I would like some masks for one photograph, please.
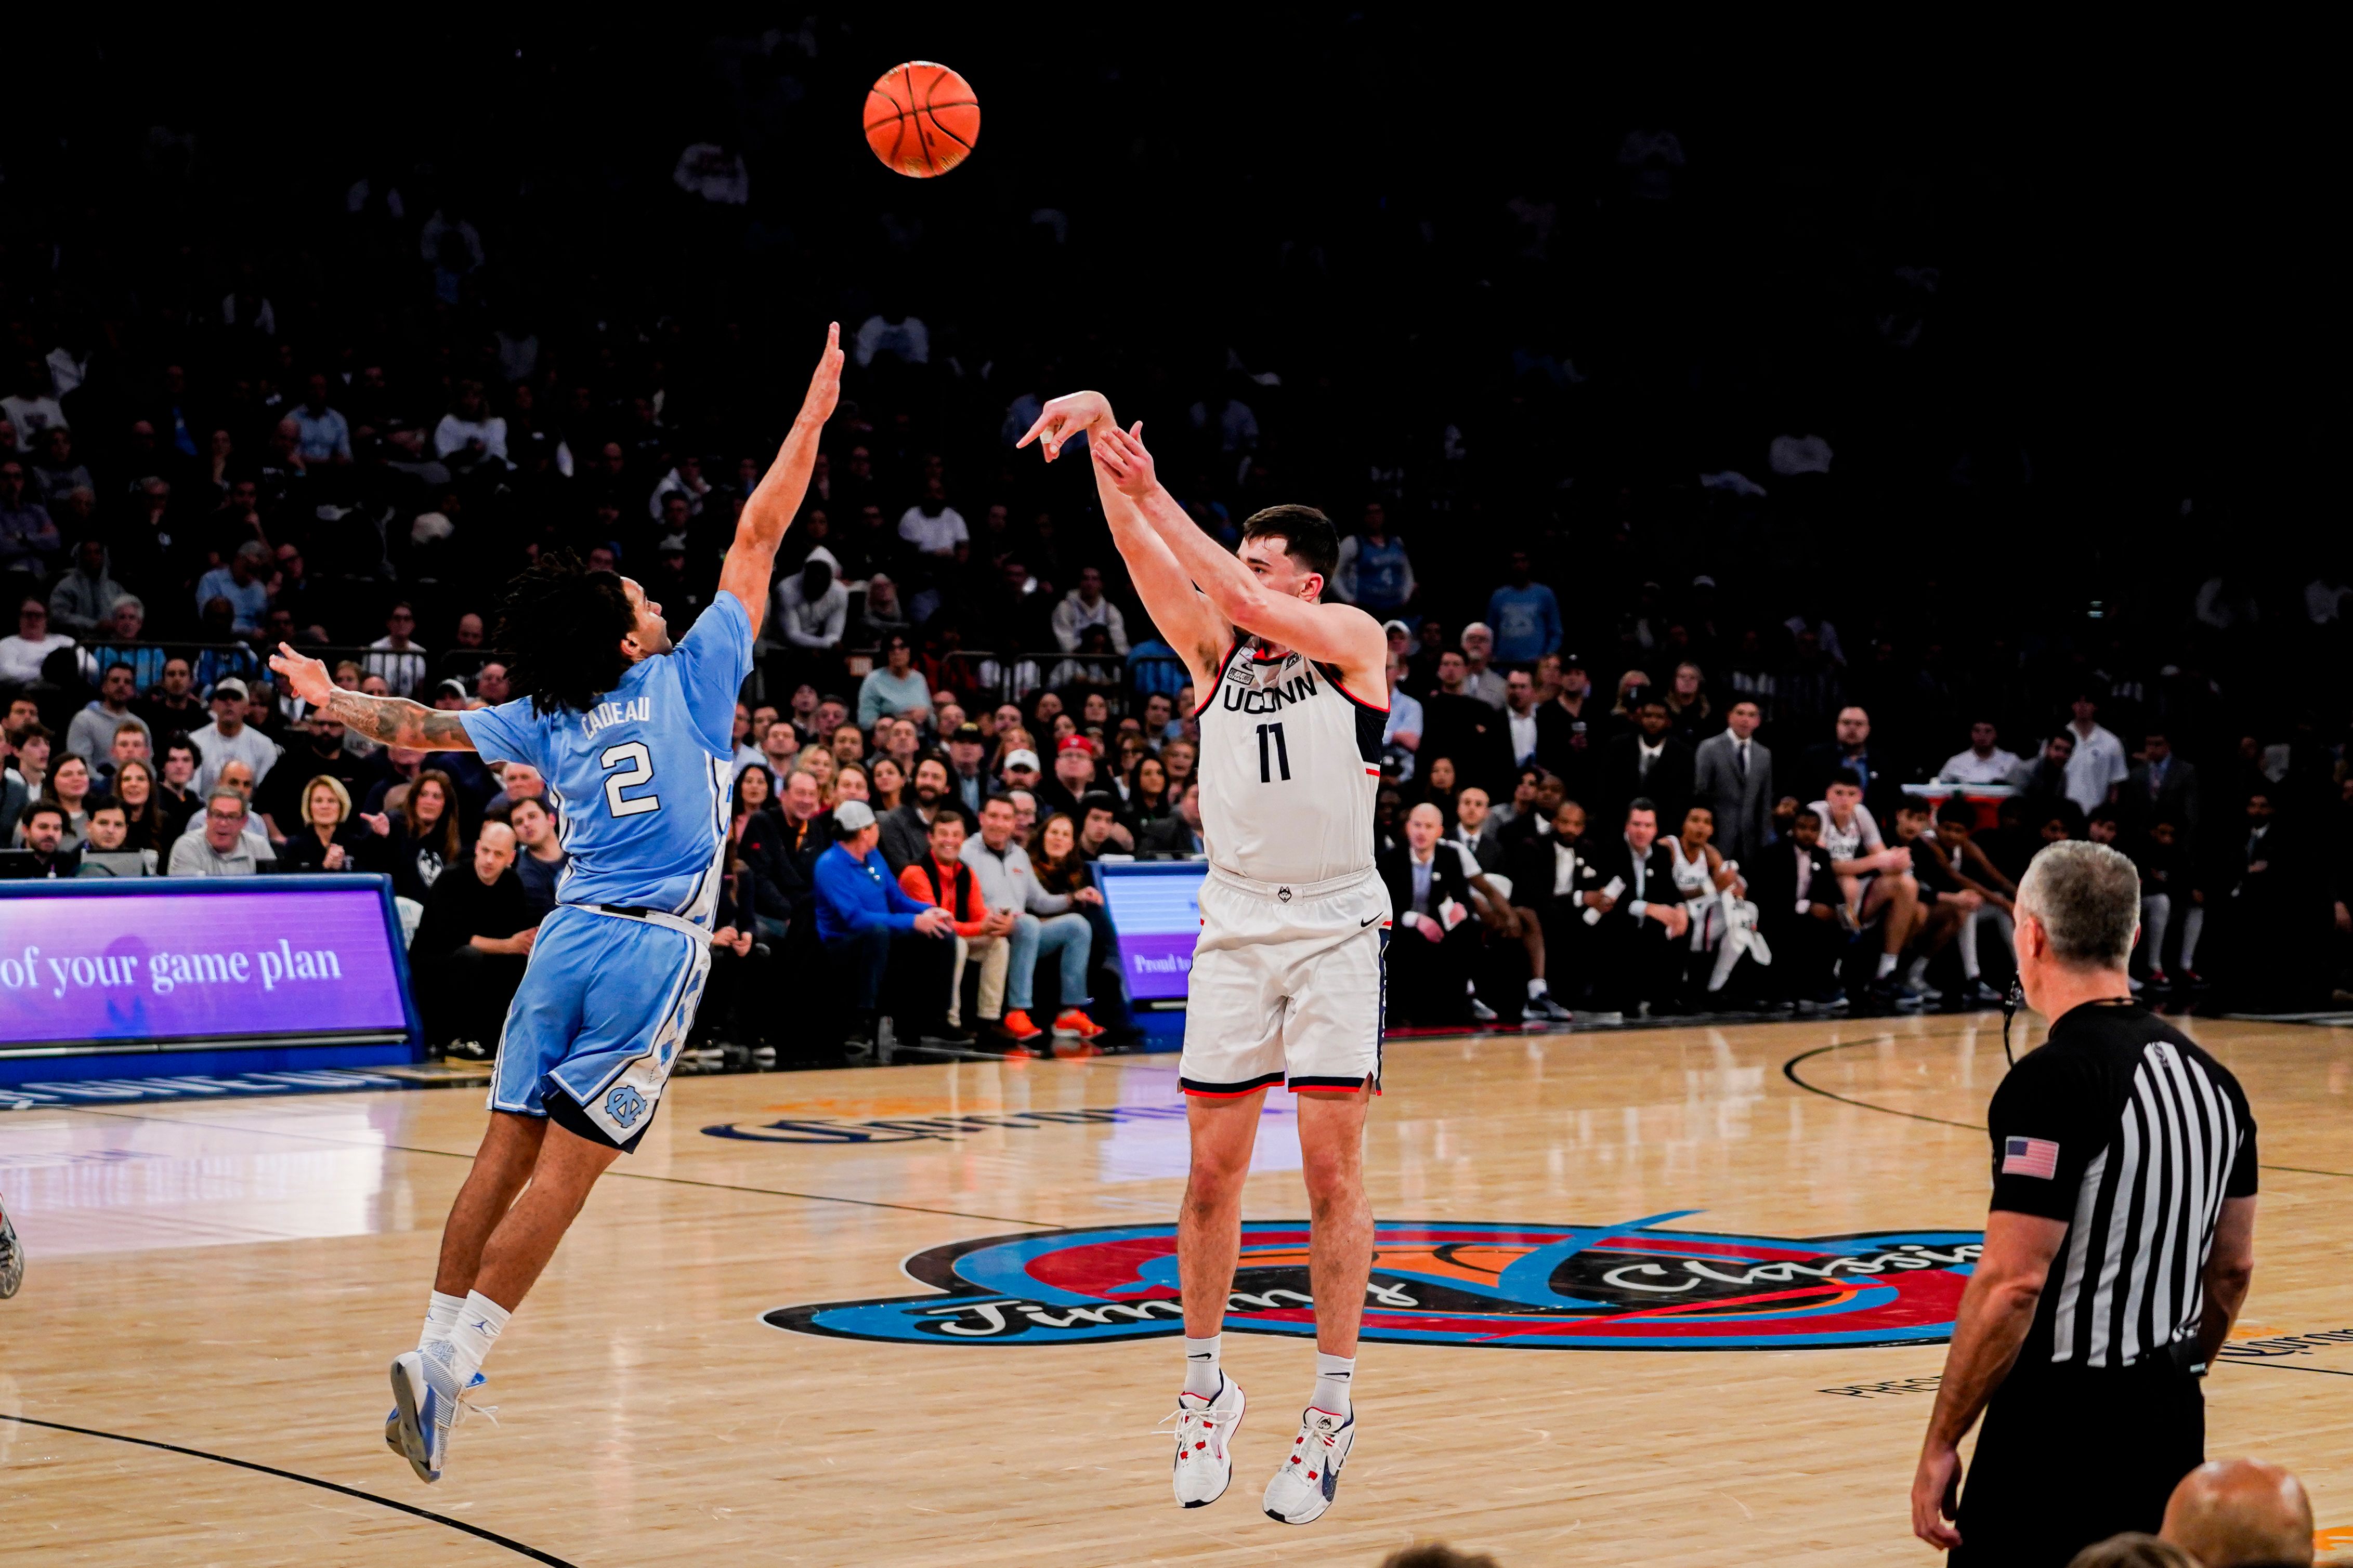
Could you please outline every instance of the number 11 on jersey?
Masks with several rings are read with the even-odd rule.
[[[1282,721],[1256,725],[1262,784],[1275,782],[1278,768],[1281,780],[1288,782],[1292,776]]]

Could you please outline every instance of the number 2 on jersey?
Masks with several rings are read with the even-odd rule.
[[[1256,725],[1262,784],[1275,782],[1278,769],[1281,781],[1289,781],[1292,776],[1282,721]]]
[[[613,773],[604,783],[609,815],[617,818],[659,810],[661,802],[657,795],[626,797],[622,791],[650,784],[653,774],[649,749],[644,742],[635,742],[611,746],[601,754],[598,764],[608,771],[628,763],[628,771]]]

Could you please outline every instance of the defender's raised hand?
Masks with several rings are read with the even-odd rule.
[[[1099,424],[1115,427],[1107,398],[1093,391],[1081,391],[1048,401],[1037,421],[1017,444],[1017,448],[1039,440],[1047,461],[1054,461],[1071,438]]]
[[[839,342],[839,331],[838,321],[828,324],[828,342],[811,379],[801,413],[801,419],[821,425],[829,418],[838,402],[844,355]]]

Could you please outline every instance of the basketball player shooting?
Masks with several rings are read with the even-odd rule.
[[[1245,1413],[1242,1389],[1220,1370],[1221,1327],[1240,1251],[1240,1200],[1266,1090],[1280,1083],[1294,1095],[1312,1224],[1311,1263],[1318,1374],[1296,1436],[1264,1492],[1264,1511],[1285,1523],[1308,1524],[1326,1511],[1357,1431],[1351,1397],[1359,1323],[1372,1260],[1373,1223],[1364,1189],[1361,1150],[1368,1101],[1378,1089],[1388,896],[1374,868],[1373,820],[1387,702],[1385,636],[1372,616],[1351,605],[1317,602],[1338,553],[1334,526],[1314,508],[1279,505],[1250,518],[1236,555],[1212,542],[1158,481],[1139,426],[1124,433],[1101,395],[1082,392],[1050,401],[1020,445],[1040,440],[1049,462],[1083,433],[1109,525],[1148,615],[1185,661],[1200,694],[1200,805],[1208,859],[1178,1078],[1187,1103],[1191,1163],[1177,1229],[1187,1366],[1176,1415],[1175,1496],[1188,1509],[1217,1500],[1231,1479],[1230,1436]]]
[[[837,401],[843,356],[835,325],[779,456],[746,501],[712,604],[678,644],[637,582],[558,556],[537,563],[511,584],[497,645],[515,651],[509,676],[522,696],[496,707],[453,713],[336,688],[324,666],[282,644],[270,666],[307,704],[381,743],[531,763],[544,778],[571,857],[502,1029],[489,1099],[490,1126],[446,1223],[430,1303],[417,1348],[395,1357],[385,1439],[427,1483],[442,1475],[452,1427],[494,1342],[555,1250],[600,1173],[644,1138],[706,981],[730,816],[733,712],[765,614],[776,552],[806,493],[822,429]]]

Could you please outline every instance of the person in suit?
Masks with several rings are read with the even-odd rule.
[[[1173,812],[1145,823],[1137,837],[1136,852],[1141,855],[1158,855],[1194,858],[1207,854],[1199,810],[1199,787],[1197,781],[1188,781]]]
[[[1689,930],[1689,918],[1674,883],[1672,853],[1658,838],[1658,808],[1649,797],[1637,796],[1626,805],[1621,834],[1595,847],[1593,858],[1602,886],[1585,901],[1600,914],[1594,927],[1595,1000],[1601,1014],[1623,1016],[1646,1005],[1653,1015],[1674,1011],[1681,942]]]
[[[1502,826],[1493,819],[1491,797],[1482,787],[1466,784],[1455,796],[1455,823],[1446,835],[1449,840],[1458,845],[1481,871],[1491,876],[1505,874],[1506,854],[1502,837]]]
[[[1437,807],[1426,802],[1413,807],[1406,818],[1404,844],[1380,856],[1377,865],[1392,900],[1393,924],[1386,956],[1388,1003],[1391,1010],[1419,1025],[1460,1024],[1485,1011],[1469,995],[1469,984],[1478,953],[1480,923],[1474,916],[1472,887],[1461,854],[1442,838],[1445,824]]]
[[[1709,807],[1715,825],[1714,842],[1723,855],[1746,864],[1764,847],[1769,836],[1771,808],[1775,798],[1772,752],[1753,738],[1761,721],[1761,713],[1754,700],[1736,700],[1726,716],[1726,728],[1701,742],[1695,750],[1692,804]]]
[[[2317,845],[2282,819],[2273,790],[2250,792],[2238,824],[2213,824],[2204,903],[2210,913],[2201,955],[2211,950],[2217,983],[2216,1004],[2240,1011],[2275,1012],[2305,1010],[2324,1005],[2329,988],[2322,950],[2332,925],[2327,860]]]
[[[2156,730],[2146,735],[2144,760],[2130,769],[2116,803],[2127,828],[2137,837],[2157,822],[2168,820],[2193,836],[2200,819],[2202,806],[2200,779],[2196,766],[2172,752],[2167,733]]]
[[[1670,714],[1662,696],[1646,693],[1635,707],[1636,730],[1609,742],[1604,752],[1598,788],[1601,810],[1611,816],[1621,816],[1637,797],[1654,803],[1654,810],[1678,823],[1692,794],[1694,774],[1693,749],[1670,732]]]
[[[1463,788],[1456,797],[1456,820],[1445,837],[1464,860],[1480,916],[1495,941],[1519,942],[1529,967],[1525,1016],[1556,1022],[1567,1022],[1571,1015],[1552,999],[1546,980],[1545,937],[1539,921],[1516,903],[1513,873],[1519,855],[1514,843],[1505,839],[1507,825],[1498,821],[1486,791],[1474,785]]]
[[[1807,806],[1797,813],[1786,840],[1763,847],[1743,864],[1749,879],[1749,896],[1759,910],[1759,925],[1776,958],[1770,971],[1779,1001],[1799,1006],[1831,1001],[1837,993],[1836,963],[1844,939],[1837,916],[1842,895],[1827,853],[1820,846],[1821,820],[1814,810]]]
[[[1520,915],[1531,971],[1526,1016],[1557,1022],[1569,1016],[1569,1007],[1583,996],[1588,977],[1591,931],[1582,917],[1604,883],[1584,838],[1588,814],[1575,800],[1556,799],[1546,834],[1526,833],[1509,844],[1510,898]]]
[[[1501,827],[1498,836],[1509,856],[1517,853],[1521,846],[1528,842],[1548,838],[1553,830],[1553,817],[1562,804],[1575,794],[1562,778],[1547,772],[1536,777],[1528,808],[1516,812],[1511,821]]]

